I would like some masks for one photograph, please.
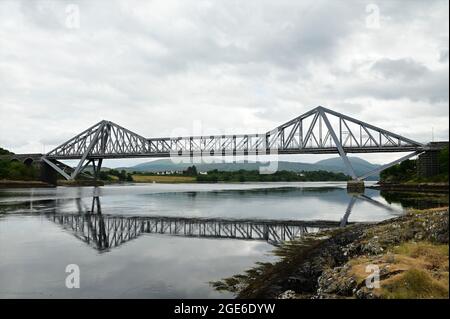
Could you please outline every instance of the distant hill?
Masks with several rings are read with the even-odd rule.
[[[371,163],[367,161],[357,157],[348,157],[357,175],[362,175],[371,171],[379,167],[381,165]],[[344,163],[340,157],[328,159],[316,162],[315,165],[321,166],[327,170],[335,172],[346,172],[346,168]],[[374,179],[378,180],[380,174],[376,174],[378,175],[370,176]]]
[[[344,163],[340,157],[337,157],[319,161],[315,163],[310,163],[279,161],[278,164],[278,170],[295,171],[293,172],[324,170],[332,172],[341,172],[347,174],[347,173]],[[175,164],[169,159],[162,159],[135,165],[137,166],[129,167],[117,168],[117,170],[124,169],[128,171],[149,172],[172,171],[177,171],[184,170],[188,167],[194,165],[190,163]],[[255,163],[238,162],[234,163],[224,163],[202,164],[195,164],[198,171],[208,171],[216,169],[220,171],[235,171],[243,169],[246,170],[257,170],[262,166],[267,166],[267,163]],[[370,171],[378,167],[380,165],[374,164],[357,157],[348,157],[353,166],[357,175],[361,175]],[[378,174],[369,178],[372,180],[378,180]]]

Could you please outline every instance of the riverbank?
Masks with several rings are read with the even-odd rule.
[[[278,262],[258,264],[255,268],[249,270],[244,274],[237,275],[211,284],[218,290],[232,291],[239,298],[412,298],[449,298],[449,261],[448,257],[449,249],[448,207],[419,211],[410,211],[404,216],[375,224],[356,224],[342,228],[324,231],[284,244],[273,252],[281,258]],[[369,289],[366,285],[366,279],[375,269],[379,269],[380,281],[380,288]]]
[[[102,181],[88,180],[58,180],[57,182],[58,186],[73,187],[87,187],[91,186],[96,187],[101,186],[105,186],[106,183]],[[118,182],[113,182],[115,183],[107,183],[110,184],[114,184]]]
[[[138,183],[196,183],[197,181],[195,177],[187,176],[183,176],[163,175],[133,175],[132,178],[133,178],[133,182]]]
[[[53,188],[57,186],[50,184],[40,181],[28,181],[6,180],[0,180],[0,188]],[[58,186],[73,187],[101,186],[105,186],[105,182],[101,181],[87,180],[79,180],[73,181],[61,180],[57,180]]]
[[[370,186],[367,188],[378,189],[384,191],[395,191],[416,192],[440,193],[449,193],[449,183],[392,183],[380,182],[376,185]]]
[[[0,180],[0,188],[51,188],[56,186],[50,184],[39,181],[25,181],[5,180]]]

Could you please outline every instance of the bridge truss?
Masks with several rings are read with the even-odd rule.
[[[262,134],[221,135],[154,138],[146,138],[116,124],[109,121],[101,121],[53,150],[44,156],[43,160],[66,178],[73,179],[89,165],[93,165],[95,175],[99,173],[103,159],[154,157],[156,158],[173,157],[236,156],[259,155],[308,154],[339,154],[343,160],[349,173],[353,179],[362,180],[382,170],[421,153],[427,149],[425,145],[402,136],[326,108],[320,106],[272,130]],[[374,171],[358,177],[347,157],[347,153],[375,153],[377,152],[409,152],[411,153]],[[55,161],[75,159],[80,160],[78,165],[70,175],[61,169]]]
[[[48,219],[67,230],[80,240],[97,250],[102,252],[120,246],[145,234],[156,234],[185,237],[227,239],[256,240],[265,241],[272,245],[277,246],[284,242],[303,237],[320,230],[341,227],[350,224],[348,220],[356,201],[361,200],[390,211],[394,214],[402,214],[402,212],[394,209],[363,194],[351,196],[344,215],[340,221],[322,220],[279,220],[247,219],[206,218],[186,217],[113,215],[102,213],[102,209],[100,197],[94,195],[90,211],[80,198],[75,199],[77,208],[76,213],[63,213],[54,208],[45,213]]]
[[[174,236],[227,239],[262,240],[276,246],[285,241],[292,240],[326,226],[338,227],[339,223],[324,222],[322,226],[320,222],[270,221],[242,221],[236,220],[181,218],[159,217],[133,217],[96,214],[71,215],[67,214],[47,214],[50,220],[70,230],[77,238],[101,251],[107,249],[117,247],[144,234],[164,234]]]

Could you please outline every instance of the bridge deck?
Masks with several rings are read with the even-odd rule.
[[[262,155],[312,154],[339,154],[339,151],[335,148],[304,148],[302,149],[293,149],[267,150],[253,149],[241,151],[225,151],[222,149],[213,149],[202,151],[193,151],[177,152],[177,150],[170,152],[153,152],[143,153],[139,152],[133,153],[114,153],[92,154],[87,157],[87,159],[110,159],[133,158],[157,158],[180,157],[201,157],[218,156],[216,157],[233,156]],[[388,153],[411,152],[423,149],[425,151],[426,147],[421,148],[410,146],[405,147],[401,147],[365,148],[344,148],[345,153]],[[82,158],[82,154],[70,154],[68,155],[47,155],[45,158],[59,160],[74,160]]]

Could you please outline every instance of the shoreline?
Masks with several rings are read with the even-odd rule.
[[[384,183],[380,182],[376,184],[371,186],[366,186],[366,188],[379,190],[384,191],[417,192],[422,193],[420,192],[435,193],[449,193],[449,183]]]
[[[24,181],[4,180],[0,180],[0,189],[22,188],[54,188],[55,186],[44,182],[38,181]]]
[[[448,207],[417,211],[409,211],[406,215],[373,224],[355,224],[342,228],[325,230],[284,244],[272,253],[281,258],[275,263],[256,263],[255,267],[235,276],[211,283],[213,287],[219,291],[228,291],[234,293],[238,299],[256,298],[269,299],[312,299],[331,298],[335,299],[414,298],[448,298],[448,243],[449,239],[448,216]],[[366,286],[366,280],[374,266],[379,269],[380,289],[371,289]]]
[[[0,189],[5,188],[52,188],[60,186],[69,187],[100,186],[122,184],[122,182],[110,181],[102,181],[80,180],[74,181],[58,180],[57,185],[50,184],[40,181],[10,180],[0,180]],[[378,182],[377,184],[365,186],[365,189],[373,189],[382,191],[403,192],[430,193],[449,193],[449,183],[386,183]],[[211,182],[198,181],[190,179],[182,180],[140,180],[134,181],[131,183],[140,184],[151,184],[155,183],[160,184],[211,184]],[[231,182],[221,181],[212,183],[212,184],[240,184],[243,182]],[[338,181],[303,181],[306,182],[340,182]],[[259,182],[262,183],[279,183],[277,182]],[[292,181],[292,183],[296,183],[299,181]],[[284,183],[291,183],[289,182],[281,182]]]
[[[93,182],[95,181],[58,181],[58,185],[51,184],[40,181],[31,181],[9,180],[0,180],[0,189],[28,188],[55,188],[59,186],[68,187],[96,186],[103,186],[106,184],[101,181]]]

